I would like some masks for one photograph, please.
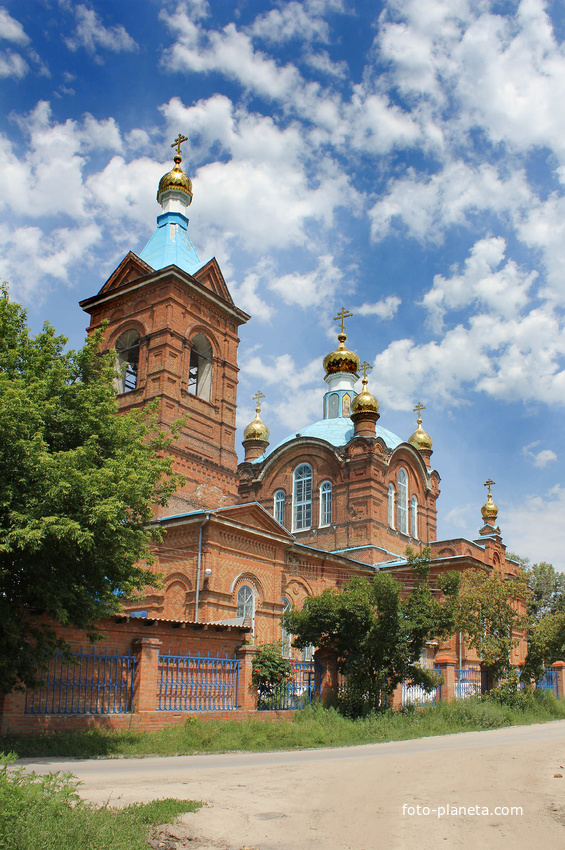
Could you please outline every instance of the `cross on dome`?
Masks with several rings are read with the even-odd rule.
[[[177,155],[181,156],[181,144],[186,141],[188,141],[188,137],[185,136],[179,133],[179,134],[172,144],[170,146],[173,148],[177,147]]]
[[[488,487],[488,496],[489,500],[492,497],[491,488],[497,482],[493,481],[490,477],[483,485]]]
[[[332,319],[335,321],[341,321],[341,329],[340,331],[342,335],[345,331],[345,319],[353,316],[353,314],[342,307],[341,312],[337,316]]]
[[[363,371],[363,382],[365,383],[367,380],[367,370],[372,370],[373,367],[367,362],[365,361],[360,367]]]
[[[259,413],[261,409],[261,400],[265,398],[266,396],[259,390],[258,390],[255,396],[252,397],[252,400],[256,401],[257,405],[256,410],[257,413]]]

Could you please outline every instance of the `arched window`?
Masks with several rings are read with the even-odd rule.
[[[274,519],[282,525],[284,525],[285,515],[285,494],[283,490],[277,490],[274,495]]]
[[[388,488],[388,523],[391,528],[395,528],[395,493],[394,486],[391,482]]]
[[[333,393],[328,397],[327,404],[327,418],[331,419],[339,417],[339,403],[340,401],[338,393]]]
[[[413,496],[411,500],[411,534],[413,538],[418,539],[418,505],[416,496]]]
[[[327,526],[331,524],[332,520],[332,484],[328,480],[322,483],[320,490],[320,526]]]
[[[252,588],[247,585],[242,585],[239,589],[237,595],[237,617],[250,618],[253,622],[255,603],[255,599]]]
[[[140,342],[140,334],[138,330],[134,329],[130,329],[121,334],[116,341],[115,348],[117,355],[117,368],[119,373],[118,382],[118,393],[125,393],[136,389],[137,385]]]
[[[398,530],[404,534],[408,534],[408,479],[406,471],[401,467],[398,474]]]
[[[309,529],[311,527],[312,515],[312,468],[307,464],[302,464],[295,469],[293,480],[293,531]]]
[[[188,392],[207,401],[211,400],[213,350],[211,344],[207,338],[202,334],[196,334],[191,341],[191,346],[188,387]]]
[[[290,658],[291,642],[291,635],[283,626],[282,628],[281,653],[284,658]],[[292,607],[289,599],[284,596],[282,600],[283,606],[283,613],[289,611]]]

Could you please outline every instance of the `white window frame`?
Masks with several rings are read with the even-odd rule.
[[[398,527],[398,531],[403,534],[408,535],[408,476],[406,470],[401,467],[398,472],[398,494],[397,505]]]
[[[395,489],[393,484],[389,482],[388,491],[388,523],[389,527],[395,529]]]
[[[281,653],[283,658],[290,658],[291,650],[291,643],[292,635],[281,625]],[[286,597],[282,597],[283,609],[283,613],[292,609],[291,601]]]
[[[293,531],[302,531],[311,529],[312,517],[312,469],[309,464],[303,463],[294,469],[293,478]],[[299,474],[302,472],[306,474]]]
[[[416,496],[413,496],[411,500],[411,534],[414,539],[418,539],[418,504]]]
[[[278,489],[280,490],[275,491],[273,499],[273,515],[276,521],[283,525],[284,525],[285,515],[285,501],[286,499],[284,490]]]
[[[332,509],[333,491],[332,484],[328,479],[321,484],[319,489],[320,507],[320,512],[319,523],[320,527],[326,527],[331,525],[332,521]]]
[[[255,608],[255,594],[252,587],[247,584],[242,584],[237,591],[237,617],[242,617],[245,619],[250,617],[254,628]]]

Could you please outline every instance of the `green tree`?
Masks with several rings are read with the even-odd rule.
[[[402,585],[387,574],[378,574],[372,579],[357,577],[350,580],[341,590],[329,589],[307,600],[301,611],[291,610],[282,615],[284,627],[294,635],[294,644],[299,647],[313,645],[332,648],[338,653],[340,671],[346,676],[347,712],[356,715],[382,710],[387,707],[391,694],[400,682],[407,681],[429,688],[438,683],[433,674],[419,666],[422,649],[429,638],[449,633],[452,628],[451,606],[443,604],[435,598],[429,585],[430,554],[428,549],[417,555],[408,550],[408,558],[415,575],[414,587],[408,598],[402,598]],[[453,594],[458,583],[448,576],[444,584],[446,593]]]
[[[515,580],[505,579],[497,572],[486,573],[481,570],[467,570],[463,575],[456,602],[455,626],[465,634],[470,647],[475,649],[483,665],[496,679],[509,670],[511,649],[518,644],[517,631],[526,628],[527,622],[523,606],[528,597],[528,588],[524,573],[519,573]]]
[[[85,628],[95,638],[97,620],[118,610],[122,598],[155,578],[139,564],[150,561],[148,525],[154,503],[163,503],[179,484],[164,453],[171,438],[158,430],[155,413],[139,412],[117,415],[114,356],[99,354],[100,336],[92,335],[80,350],[64,352],[66,341],[47,324],[35,338],[26,326],[26,312],[9,299],[5,285],[0,293],[0,692],[8,692],[18,683],[33,684],[37,669],[54,651],[65,646],[42,615],[66,626]]]

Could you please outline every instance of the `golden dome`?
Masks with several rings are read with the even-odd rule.
[[[483,519],[487,520],[488,519],[496,520],[498,512],[498,507],[493,501],[490,495],[489,495],[488,499],[484,506],[481,508],[481,512]]]
[[[498,512],[498,508],[492,499],[491,486],[495,484],[493,480],[489,478],[485,484],[488,488],[488,496],[487,501],[481,509],[482,516],[485,521],[492,520],[496,520]]]
[[[161,196],[167,191],[173,189],[181,191],[188,196],[188,205],[190,205],[193,196],[192,187],[192,183],[189,177],[185,174],[180,165],[182,161],[182,156],[178,152],[174,157],[175,165],[173,169],[162,177],[159,183],[157,195],[157,201],[161,203]]]
[[[338,334],[339,345],[337,349],[330,353],[324,358],[323,365],[327,375],[333,374],[341,372],[353,374],[357,374],[360,368],[360,360],[357,354],[345,348],[346,333],[342,332]]]
[[[244,429],[244,441],[257,440],[268,443],[270,434],[268,427],[263,423],[260,417],[261,406],[260,401],[264,396],[260,390],[253,399],[257,401],[256,414],[254,420]]]
[[[411,445],[419,451],[431,451],[433,442],[431,437],[422,427],[421,411],[426,409],[419,402],[414,409],[414,412],[418,412],[417,425],[417,429],[410,437],[408,441],[410,445]]]
[[[351,405],[351,415],[369,412],[374,413],[378,413],[379,409],[379,404],[377,400],[367,389],[368,380],[365,376],[362,381],[362,390],[354,399]]]

